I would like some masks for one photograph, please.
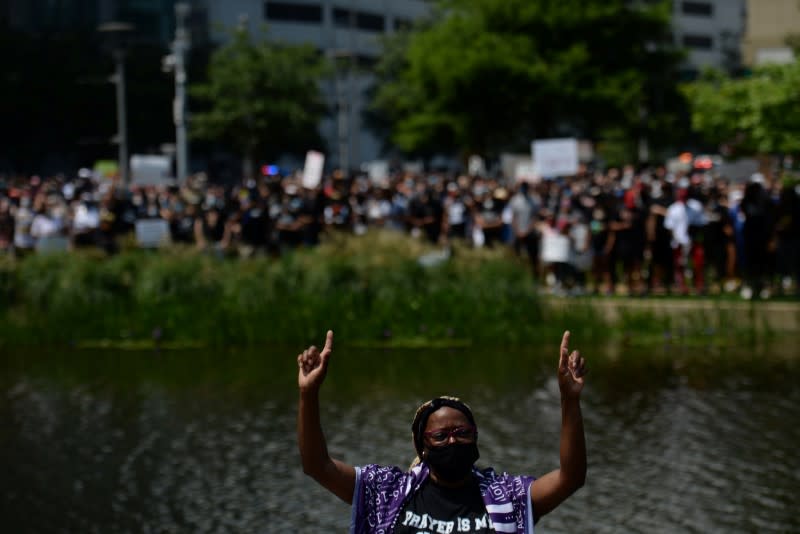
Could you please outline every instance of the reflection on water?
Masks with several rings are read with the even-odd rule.
[[[350,509],[301,473],[294,438],[296,393],[292,352],[275,349],[270,353],[126,353],[82,352],[8,355],[0,364],[0,434],[2,513],[6,532],[346,532]],[[590,381],[583,400],[590,460],[587,486],[540,524],[548,532],[799,532],[800,463],[795,449],[800,442],[800,367],[779,348],[765,346],[756,352],[668,347],[647,351],[607,347],[582,351],[590,360]],[[439,393],[457,393],[473,406],[481,433],[482,462],[510,472],[542,473],[557,466],[559,415],[552,346],[537,349],[378,351],[336,349],[324,395],[324,420],[331,452],[353,463],[393,463],[405,465],[412,459],[409,422],[418,403]]]

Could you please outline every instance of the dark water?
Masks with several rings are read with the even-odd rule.
[[[260,352],[161,352],[59,351],[3,354],[0,364],[0,509],[4,532],[197,532],[347,532],[350,508],[316,486],[300,470],[295,441],[296,377],[292,351],[266,348]],[[653,349],[582,347],[591,369],[583,402],[589,453],[588,485],[540,523],[537,531],[630,533],[717,532],[800,533],[800,454],[800,356],[789,346],[732,349],[688,348],[675,345]],[[509,472],[541,474],[557,466],[559,417],[557,388],[553,374],[555,344],[540,347],[488,350],[393,351],[337,348],[323,396],[323,420],[332,454],[352,463],[408,463],[412,457],[409,423],[418,403],[437,394],[455,393],[471,403],[481,430],[481,462]]]

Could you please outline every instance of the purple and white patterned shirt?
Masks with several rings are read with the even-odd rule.
[[[391,534],[400,515],[400,511],[429,475],[429,467],[424,462],[405,472],[398,467],[371,464],[356,468],[356,481],[353,499],[350,533],[355,534]],[[473,475],[478,479],[481,495],[494,530],[499,533],[533,534],[534,516],[530,495],[530,486],[535,477],[527,476],[513,476],[506,473],[498,474],[492,468],[478,469],[473,467]]]

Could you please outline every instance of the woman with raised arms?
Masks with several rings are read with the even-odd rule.
[[[587,468],[585,442],[580,402],[586,371],[584,360],[577,351],[569,352],[569,331],[563,333],[557,370],[561,399],[560,467],[540,477],[497,473],[493,468],[477,469],[474,464],[479,457],[477,424],[469,407],[457,398],[444,396],[425,402],[417,410],[411,426],[413,444],[417,457],[409,470],[391,466],[368,465],[355,467],[330,457],[320,422],[319,392],[327,372],[333,348],[333,331],[328,331],[322,352],[313,345],[297,357],[300,395],[297,434],[304,472],[342,500],[352,505],[351,533],[360,534],[392,534],[507,533],[532,534],[535,522],[555,508],[584,484]]]

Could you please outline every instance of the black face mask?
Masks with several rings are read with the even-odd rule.
[[[425,460],[442,480],[449,482],[458,482],[466,478],[470,472],[472,467],[479,457],[479,453],[477,443],[454,443],[437,447],[429,447]]]

